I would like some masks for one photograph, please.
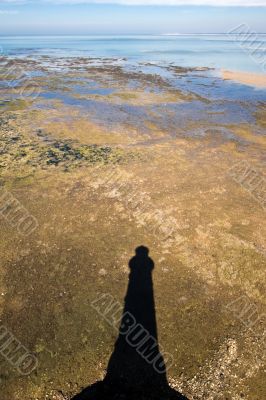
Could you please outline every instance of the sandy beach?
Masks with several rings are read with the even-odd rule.
[[[227,80],[232,80],[246,85],[250,85],[259,88],[266,88],[266,74],[260,73],[262,74],[256,73],[245,72],[237,71],[231,71],[223,70],[222,73],[223,78]]]

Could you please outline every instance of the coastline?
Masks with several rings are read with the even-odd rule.
[[[167,378],[171,388],[192,398],[220,396],[221,390],[233,398],[252,390],[253,397],[260,398],[263,379],[257,372],[260,367],[263,342],[260,336],[261,318],[264,314],[263,282],[265,243],[263,167],[265,144],[263,135],[266,119],[265,92],[218,79],[208,70],[168,65],[164,68],[139,64],[139,68],[119,65],[116,59],[69,57],[64,58],[60,56],[3,59],[0,80],[3,85],[0,111],[1,151],[0,173],[2,212],[0,226],[4,234],[0,242],[3,266],[0,271],[2,319],[11,333],[19,332],[19,339],[40,362],[35,380],[23,382],[12,369],[2,380],[2,400],[25,399],[69,400],[87,386],[104,378],[117,341],[116,331],[95,315],[94,305],[97,294],[108,293],[119,304],[124,301],[135,248],[147,248],[155,268],[152,282],[145,286],[154,290],[158,331],[163,338],[160,345],[176,358]],[[255,306],[257,321],[249,331],[238,315],[242,313],[242,301],[247,296],[250,308]],[[21,235],[21,217],[33,220],[31,236]],[[245,376],[246,365],[254,365],[251,375]],[[242,349],[237,367],[234,359],[237,349]],[[29,80],[20,80],[22,68]],[[257,388],[250,387],[251,377],[256,382]],[[135,368],[134,382],[139,375]]]
[[[224,80],[232,80],[249,86],[253,86],[257,88],[263,89],[266,88],[266,75],[255,73],[236,71],[222,70],[222,76]]]

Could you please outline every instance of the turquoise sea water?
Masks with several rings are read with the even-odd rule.
[[[250,38],[242,47],[234,38],[227,35],[179,35],[175,36],[72,36],[48,36],[0,37],[0,44],[3,54],[13,56],[36,56],[43,55],[69,57],[81,56],[86,57],[105,57],[126,58],[131,64],[135,62],[173,63],[180,66],[193,67],[197,66],[219,68],[260,73],[265,73],[262,67],[266,65],[266,35],[258,35],[256,39]],[[255,47],[260,49],[254,52]]]
[[[258,105],[265,102],[266,90],[223,79],[218,69],[222,68],[262,73],[262,66],[234,41],[224,35],[178,36],[84,37],[0,37],[4,55],[19,59],[13,72],[19,75],[22,69],[23,73],[21,79],[15,79],[11,68],[9,77],[5,73],[8,63],[4,57],[0,62],[4,79],[0,80],[0,107],[5,107],[9,102],[20,98],[20,88],[28,81],[39,89],[37,98],[32,105],[33,109],[55,108],[53,101],[57,100],[66,106],[85,114],[93,121],[108,128],[123,125],[130,125],[144,132],[145,120],[174,135],[177,126],[185,131],[189,123],[196,124],[200,121],[207,121],[205,125],[219,127],[232,124],[255,123],[254,114]],[[164,91],[166,83],[167,90],[177,90],[192,100],[166,104],[130,104],[126,102],[118,104],[106,101],[105,97],[121,90],[133,90],[139,86],[146,92],[159,93]],[[211,67],[215,69],[199,68],[184,71],[176,66],[191,67]],[[188,131],[194,135],[202,135],[202,130],[189,128]],[[260,35],[260,44],[266,45],[266,35]],[[223,130],[221,135],[231,137],[231,132]],[[24,96],[33,97],[30,89],[25,91]],[[254,127],[254,132],[261,134],[260,129]],[[124,82],[120,77],[125,73]],[[92,70],[96,66],[96,75]],[[264,47],[260,46],[261,55]]]

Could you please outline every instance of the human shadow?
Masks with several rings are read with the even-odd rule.
[[[167,369],[172,360],[170,353],[163,355],[160,351],[158,341],[152,274],[154,267],[154,262],[149,256],[149,249],[143,246],[136,248],[136,253],[129,263],[130,272],[127,292],[119,328],[119,333],[115,344],[114,349],[109,361],[106,375],[103,381],[96,383],[85,389],[79,394],[73,397],[72,400],[113,400],[117,399],[134,400],[158,400],[178,399],[188,400],[183,395],[170,388],[167,379]]]

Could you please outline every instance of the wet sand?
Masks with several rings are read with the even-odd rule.
[[[33,81],[38,84],[39,94],[35,99],[20,99],[19,84],[14,93],[7,86],[3,91],[0,121],[1,137],[0,181],[2,190],[8,191],[37,221],[36,229],[27,236],[20,233],[17,225],[7,217],[0,218],[1,237],[0,302],[1,321],[38,360],[38,369],[23,377],[4,357],[0,357],[1,374],[1,400],[66,400],[107,377],[114,355],[117,363],[118,332],[91,306],[99,296],[107,293],[127,310],[137,296],[132,287],[132,260],[139,245],[149,249],[149,264],[153,272],[148,277],[149,294],[153,334],[158,340],[159,352],[172,354],[173,362],[164,378],[166,386],[192,400],[233,399],[263,400],[265,392],[265,339],[263,335],[265,307],[265,187],[265,92],[216,78],[206,70],[171,70],[160,67],[157,72],[124,68],[111,61],[96,66],[88,60],[57,60],[48,65],[46,59],[24,63],[29,72],[42,71]],[[242,175],[256,178],[256,188]],[[57,64],[64,64],[64,73],[56,71]],[[140,278],[134,274],[133,283]]]
[[[231,71],[223,70],[222,73],[223,78],[227,80],[232,80],[246,85],[250,85],[259,88],[266,88],[266,74],[261,73],[261,74],[243,72],[235,71]]]

